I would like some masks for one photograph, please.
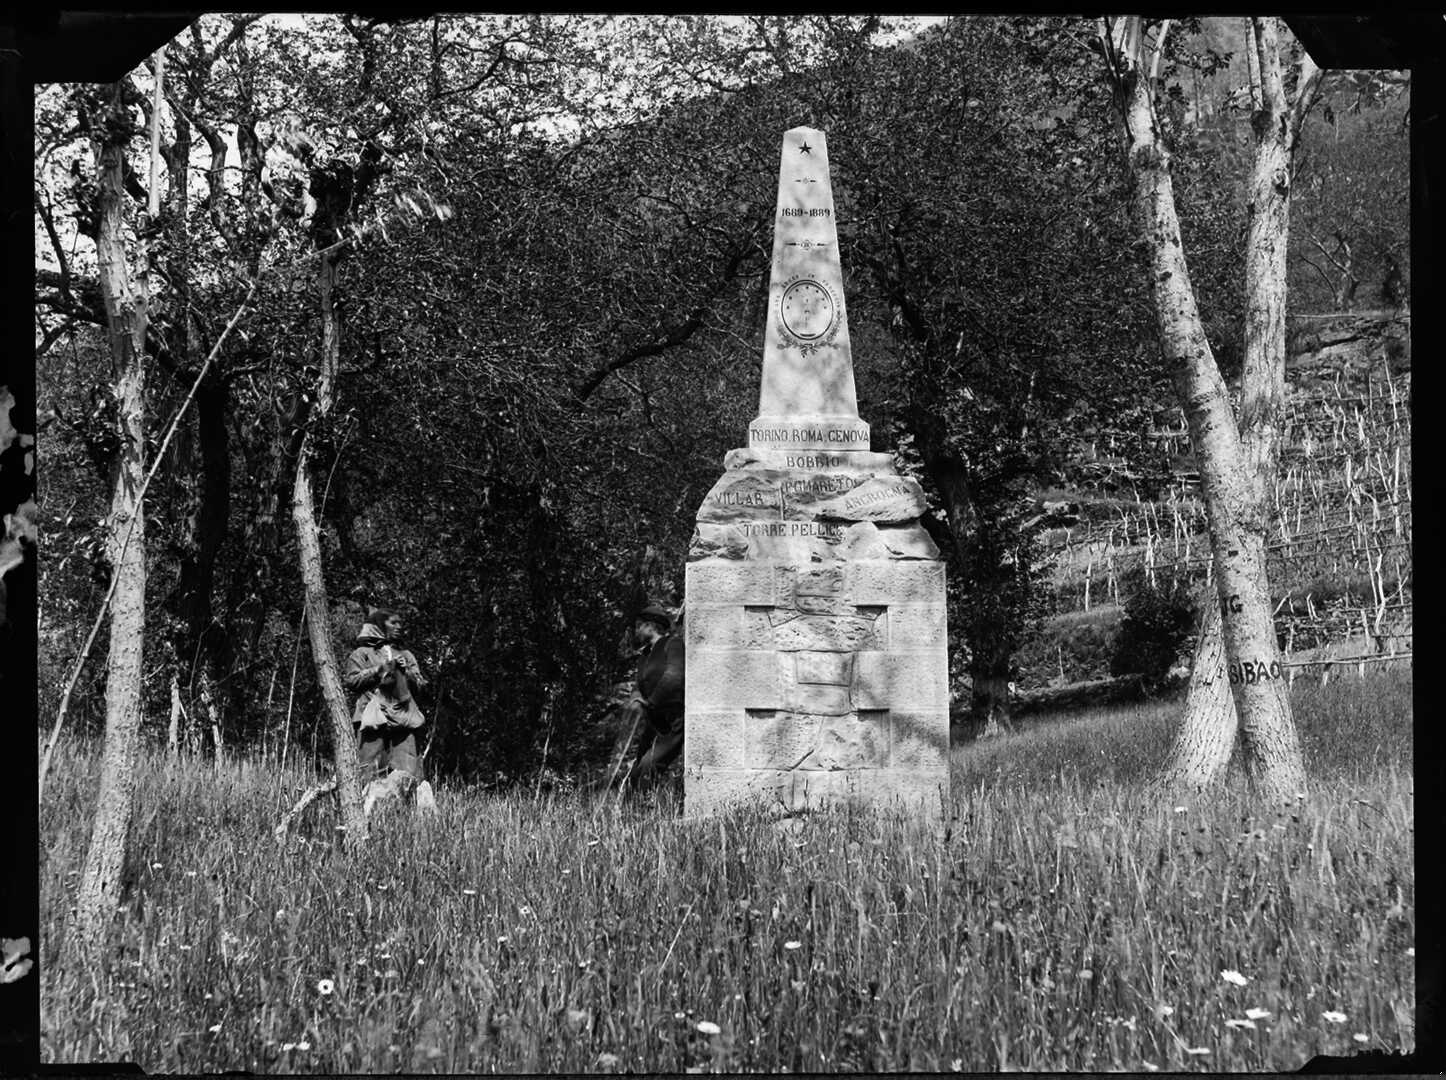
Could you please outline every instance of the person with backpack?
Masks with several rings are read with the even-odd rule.
[[[428,685],[413,654],[402,643],[403,624],[399,613],[380,608],[370,611],[356,639],[356,645],[344,665],[342,680],[347,689],[357,695],[353,713],[353,726],[358,738],[358,757],[363,766],[371,766],[376,774],[366,779],[386,779],[392,774],[404,774],[413,786],[424,779],[417,749],[416,732],[426,721],[415,699],[416,692]]]

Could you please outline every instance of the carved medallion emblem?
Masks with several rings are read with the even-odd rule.
[[[841,305],[834,289],[812,277],[798,276],[786,282],[778,300],[778,323],[784,346],[797,345],[806,353],[831,343],[841,323]]]

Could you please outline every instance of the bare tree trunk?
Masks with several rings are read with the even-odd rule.
[[[1353,303],[1359,285],[1359,281],[1353,271],[1353,254],[1351,244],[1343,237],[1338,237],[1338,253],[1337,264],[1339,268],[1339,278],[1333,293],[1334,310],[1341,312],[1348,311]]]
[[[1236,720],[1234,701],[1228,685],[1220,611],[1212,588],[1202,595],[1199,633],[1192,658],[1184,716],[1176,733],[1170,757],[1157,782],[1165,788],[1182,787],[1204,788],[1215,784],[1225,777],[1235,744]]]
[[[971,712],[976,722],[983,720],[981,737],[991,737],[1011,729],[1011,702],[1008,689],[1010,680],[1009,669],[1012,654],[1002,649],[991,656],[978,658],[971,666],[972,685],[971,698]]]
[[[311,804],[323,795],[336,793],[338,785],[337,779],[334,777],[306,790],[298,800],[273,829],[273,834],[278,842],[284,841],[291,827]]]
[[[213,763],[217,765],[221,763],[224,752],[224,743],[219,714],[211,688],[209,673],[203,667],[196,677],[201,703],[206,712],[212,735]]]
[[[1270,520],[1286,399],[1285,360],[1287,298],[1287,261],[1292,173],[1301,122],[1316,98],[1320,72],[1303,52],[1294,103],[1287,102],[1281,70],[1278,20],[1271,16],[1251,19],[1261,81],[1260,103],[1250,119],[1256,145],[1250,184],[1250,223],[1246,249],[1244,355],[1241,414],[1244,448],[1258,512],[1249,540],[1261,553],[1260,585],[1269,601],[1270,591],[1264,563],[1264,549]],[[1258,787],[1283,796],[1304,789],[1305,769],[1290,704],[1288,685],[1277,676],[1269,685],[1280,706],[1256,711],[1240,708],[1241,749],[1247,773]],[[1271,662],[1278,665],[1280,658],[1271,608]]]
[[[116,582],[111,604],[105,697],[106,725],[99,792],[93,828],[78,891],[69,949],[75,964],[99,963],[103,943],[119,898],[127,839],[130,828],[141,705],[141,684],[145,623],[145,586],[144,509],[139,497],[145,473],[144,452],[145,393],[144,348],[148,315],[146,281],[133,279],[127,260],[127,196],[123,182],[124,154],[132,132],[123,83],[115,83],[104,93],[93,121],[98,174],[100,220],[97,236],[97,258],[114,367],[119,445],[112,471],[111,511],[108,526],[108,552]]]
[[[300,566],[306,600],[308,635],[317,676],[330,724],[334,756],[345,825],[351,838],[365,836],[365,822],[361,813],[362,801],[356,755],[356,742],[335,656],[329,625],[330,619],[311,481],[305,460],[299,462],[293,496],[292,512],[298,535]]]
[[[354,735],[344,690],[341,683],[330,628],[330,614],[324,575],[314,491],[310,471],[311,448],[309,436],[304,439],[298,459],[292,501],[292,515],[298,535],[298,556],[305,597],[306,624],[316,673],[330,724],[337,783],[348,849],[358,851],[367,831]],[[333,301],[336,272],[335,255],[322,254],[318,282],[322,326],[321,369],[316,416],[325,419],[332,408],[339,351],[339,318]]]
[[[1180,238],[1167,151],[1159,137],[1148,71],[1146,36],[1139,18],[1124,18],[1104,27],[1126,131],[1137,223],[1149,249],[1154,296],[1162,348],[1185,416],[1200,472],[1220,608],[1227,677],[1244,743],[1252,749],[1246,768],[1258,789],[1272,798],[1292,794],[1304,786],[1304,770],[1282,676],[1264,557],[1267,510],[1249,452],[1242,444],[1223,381],[1200,320]],[[1267,207],[1254,207],[1251,245],[1274,240]],[[1273,22],[1268,51],[1262,40],[1257,60],[1274,55]],[[1187,723],[1181,739],[1185,745],[1200,741]],[[1270,394],[1262,395],[1258,408],[1268,415]],[[1246,322],[1262,317],[1253,305]]]
[[[168,754],[173,759],[179,757],[180,720],[183,710],[178,677],[173,669],[170,681],[170,715],[168,727]]]
[[[1244,369],[1242,376],[1241,437],[1258,503],[1268,514],[1278,462],[1285,389],[1286,254],[1288,241],[1291,168],[1301,120],[1315,98],[1319,73],[1307,58],[1303,62],[1294,106],[1285,103],[1278,56],[1278,33],[1274,18],[1255,19],[1248,39],[1257,52],[1250,69],[1256,77],[1252,123],[1256,146],[1250,181],[1250,222],[1246,253]],[[1220,693],[1228,677],[1219,615],[1213,605],[1205,605],[1183,720],[1163,780],[1203,787],[1223,777],[1237,726],[1233,698]],[[1304,774],[1294,727],[1289,715],[1288,680],[1281,719],[1266,726],[1241,724],[1243,762],[1248,773],[1259,778],[1278,771],[1283,780]],[[1257,542],[1264,546],[1265,515]]]

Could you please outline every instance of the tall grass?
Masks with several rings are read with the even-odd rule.
[[[1058,713],[1044,720],[1030,720],[1012,738],[970,745],[956,761],[956,777],[972,783],[987,780],[1046,787],[1064,776],[1088,784],[1141,785],[1165,765],[1182,705],[1180,700],[1158,700],[1134,705],[1087,708]],[[1392,670],[1372,672],[1363,678],[1347,673],[1323,688],[1313,679],[1301,679],[1291,691],[1294,717],[1310,774],[1328,779],[1373,775],[1380,764],[1396,763],[1409,773],[1412,749],[1412,666],[1406,663]]]
[[[382,818],[364,858],[345,858],[326,810],[281,848],[268,831],[305,777],[149,761],[141,782],[133,873],[104,973],[58,969],[56,935],[44,938],[43,1053],[51,1061],[132,1059],[155,1071],[472,1072],[476,1071],[1199,1070],[1296,1068],[1314,1054],[1413,1047],[1414,884],[1409,766],[1394,735],[1362,769],[1333,768],[1327,759],[1360,724],[1345,683],[1298,705],[1303,727],[1339,725],[1340,739],[1321,737],[1312,792],[1289,806],[1261,806],[1239,790],[1173,807],[1151,802],[1138,778],[1169,729],[1165,714],[1138,709],[1044,727],[959,752],[952,804],[940,829],[879,814],[829,813],[780,824],[755,811],[691,822],[669,808],[626,808],[580,796],[534,799],[443,789],[439,814],[427,823],[401,810]],[[56,927],[75,883],[98,759],[84,751],[61,761],[43,823],[42,905]],[[1374,694],[1380,732],[1409,730],[1410,695]]]

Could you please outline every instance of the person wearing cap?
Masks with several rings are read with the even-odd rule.
[[[625,716],[625,722],[636,727],[639,720],[646,721],[644,749],[623,783],[629,788],[638,789],[651,785],[680,755],[683,748],[684,726],[684,640],[668,611],[659,605],[650,604],[637,614],[634,631],[635,638],[645,651],[639,666],[636,691]]]
[[[377,608],[369,612],[343,669],[343,684],[356,695],[352,724],[358,736],[358,757],[363,766],[371,766],[379,779],[402,773],[414,784],[423,780],[415,733],[426,721],[414,698],[416,691],[428,685],[413,654],[402,645],[402,618],[392,610]]]

